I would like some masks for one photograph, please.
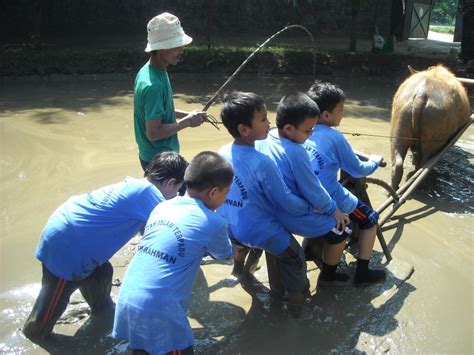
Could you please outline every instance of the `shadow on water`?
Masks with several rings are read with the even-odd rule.
[[[269,111],[275,111],[278,103],[284,94],[294,91],[303,91],[308,89],[313,80],[310,76],[293,77],[277,76],[257,76],[244,73],[241,73],[224,88],[215,100],[212,105],[220,105],[225,94],[234,91],[254,92],[263,97]],[[214,75],[202,75],[196,82],[185,80],[183,76],[179,76],[172,80],[173,89],[175,94],[174,97],[182,100],[188,104],[197,104],[196,109],[202,109],[208,101],[220,88],[227,80],[229,76]]]
[[[12,115],[19,111],[32,110],[31,118],[39,123],[46,124],[63,123],[73,119],[80,119],[89,112],[94,112],[104,106],[114,106],[123,104],[133,111],[133,86],[134,74],[118,74],[114,76],[105,75],[101,76],[85,75],[81,77],[68,76],[55,78],[20,80],[9,82],[8,89],[1,90],[0,108],[6,114]],[[389,121],[390,104],[393,88],[388,82],[382,86],[382,91],[371,89],[370,79],[346,80],[329,77],[320,79],[338,83],[347,93],[346,111],[349,115],[377,121]],[[313,77],[308,75],[285,77],[287,76],[257,76],[242,72],[227,86],[212,105],[219,105],[223,94],[234,90],[255,92],[264,98],[269,110],[274,112],[282,96],[293,91],[306,91],[314,81]],[[203,74],[169,73],[175,97],[191,105],[195,105],[197,110],[201,110],[208,101],[227,79],[228,76],[216,74]],[[26,87],[29,95],[23,95]],[[380,89],[381,83],[375,86]],[[351,104],[357,106],[351,109]]]
[[[395,214],[388,223],[383,226],[382,231],[386,231],[394,229],[394,233],[391,239],[388,243],[389,250],[393,250],[403,234],[406,225],[417,221],[434,214],[439,211],[447,213],[464,214],[470,214],[474,213],[474,199],[472,188],[474,181],[474,168],[470,162],[474,157],[474,155],[455,145],[449,150],[412,194],[411,198],[423,203],[422,207],[400,214]],[[407,174],[407,179],[414,174],[414,170]]]
[[[408,297],[415,289],[407,280],[410,276],[412,271],[398,261],[393,261],[386,268],[388,278],[385,283],[365,288],[355,288],[351,286],[344,288],[318,289],[306,307],[306,314],[311,314],[312,318],[308,320],[297,320],[289,318],[282,303],[271,298],[270,291],[265,284],[253,277],[240,284],[243,290],[252,297],[248,313],[241,307],[229,302],[211,300],[211,295],[222,288],[237,289],[239,282],[230,278],[222,279],[210,287],[203,272],[200,268],[196,278],[188,311],[188,316],[197,321],[200,325],[193,324],[193,332],[196,340],[195,349],[197,354],[252,354],[262,352],[280,354],[305,354],[353,351],[368,341],[381,343],[368,344],[373,352],[385,352],[390,350],[390,344],[380,338],[373,338],[386,336],[399,327],[396,316]],[[81,324],[73,335],[54,334],[46,340],[33,342],[50,354],[120,354],[126,351],[128,343],[117,341],[110,336],[113,320],[113,312],[109,312],[98,317],[89,317],[88,305],[82,300],[78,302],[72,302],[66,313],[59,321],[59,326]],[[342,267],[350,274],[354,274],[355,268],[354,257],[349,249],[345,259],[351,261]],[[375,251],[371,264],[381,265],[383,254]],[[314,270],[309,270],[310,277],[314,277]],[[16,340],[17,346],[22,343]]]
[[[338,85],[346,92],[346,110],[349,116],[360,117],[376,121],[390,121],[390,114],[392,95],[396,89],[391,82],[378,81],[375,88],[368,78],[353,80],[346,80],[342,78],[326,77],[322,76],[316,79],[332,82]],[[269,111],[275,111],[278,103],[283,95],[295,91],[307,91],[314,81],[313,77],[308,75],[287,77],[283,76],[258,76],[258,81],[254,75],[242,73],[226,86],[216,99],[213,105],[221,103],[223,95],[234,90],[255,92],[264,98]],[[210,77],[202,75],[202,86],[195,91],[192,86],[181,83],[179,79],[172,82],[175,90],[175,98],[181,99],[187,103],[204,106],[207,102],[228,78],[227,76],[219,76],[215,75]],[[356,108],[350,106],[355,104]]]
[[[437,212],[439,210],[433,206],[426,205],[417,209],[401,214],[397,214],[391,218],[387,224],[382,227],[382,231],[385,232],[390,230],[395,229],[393,236],[387,244],[389,250],[392,251],[402,236],[404,232],[405,225],[409,224],[429,216]]]
[[[31,118],[39,123],[45,124],[60,123],[74,118],[81,119],[84,114],[97,110],[102,106],[118,105],[124,97],[133,97],[133,81],[121,75],[118,79],[96,79],[92,76],[87,76],[83,78],[68,77],[53,79],[30,79],[30,81],[13,81],[8,84],[8,89],[1,90],[0,110],[2,110],[4,115],[13,115],[17,112],[31,110]],[[78,116],[68,115],[63,113],[76,113]],[[25,87],[28,94],[25,96]]]
[[[441,211],[449,213],[457,213],[461,214],[474,213],[474,197],[472,187],[474,184],[474,168],[471,162],[474,157],[474,154],[468,152],[457,146],[454,146],[449,150],[434,168],[413,195],[414,198]]]
[[[87,318],[72,336],[55,333],[45,339],[29,339],[34,343],[41,347],[50,354],[82,354],[86,353],[93,354],[97,354],[112,353],[108,350],[115,348],[113,347],[117,345],[118,341],[110,337],[110,333],[113,327],[114,314],[114,310],[110,309],[95,316],[91,316]],[[70,305],[66,314],[59,320],[57,324],[71,324],[77,322],[89,314],[89,310],[85,302],[78,302]]]
[[[251,306],[244,319],[236,324],[228,335],[212,348],[212,353],[225,354],[249,354],[264,353],[287,354],[307,354],[335,352],[354,352],[362,333],[379,337],[389,334],[399,326],[395,316],[400,310],[409,294],[415,290],[411,284],[405,281],[411,274],[400,277],[387,269],[388,278],[385,283],[366,288],[357,289],[352,287],[325,289],[319,289],[306,306],[305,315],[311,314],[312,318],[308,320],[297,320],[288,316],[284,304],[273,299],[268,288],[254,277],[242,282],[242,288],[252,297]],[[375,344],[370,348],[377,352],[389,350],[390,345],[380,340],[381,344]],[[347,267],[351,275],[355,270],[355,263],[350,263]],[[374,262],[379,264],[382,256],[379,252],[374,258]]]
[[[69,354],[83,354],[87,353],[92,355],[97,354],[97,355],[106,353],[111,354],[118,353],[120,352],[115,352],[117,343],[116,340],[108,336],[99,337],[92,332],[88,332],[86,334],[70,336],[53,333],[51,336],[44,340],[32,340],[32,341],[50,354],[56,355]]]
[[[211,293],[223,287],[235,287],[239,282],[229,279],[225,279],[210,287],[209,287],[203,271],[199,269],[193,289],[188,311],[188,315],[199,322],[200,326],[193,326],[193,331],[196,342],[195,348],[197,353],[213,353],[227,337],[231,336],[245,317],[245,311],[240,307],[227,302],[209,300]],[[128,343],[124,341],[119,341],[111,337],[114,316],[113,312],[107,312],[94,317],[89,317],[72,336],[54,333],[45,340],[32,339],[30,340],[51,354],[119,354],[124,353],[128,347]],[[69,306],[66,314],[59,320],[57,324],[73,324],[88,316],[89,312],[87,305],[84,301],[74,302]]]
[[[193,327],[193,334],[196,340],[195,348],[196,352],[204,354],[215,353],[216,349],[220,348],[222,343],[226,343],[238,328],[240,324],[245,317],[245,312],[243,308],[227,302],[210,300],[210,294],[222,288],[234,288],[239,282],[232,279],[225,279],[221,280],[210,288],[201,267],[196,277],[188,310],[188,316],[196,320],[200,323],[201,327]]]
[[[423,203],[428,207],[433,209],[432,213],[439,211],[450,213],[468,214],[474,212],[474,196],[472,191],[472,187],[474,183],[474,168],[470,161],[474,158],[473,154],[457,146],[453,146],[433,168],[421,183],[417,187],[410,197]],[[420,219],[411,216],[418,214],[418,210],[400,216],[408,221]],[[416,172],[412,170],[407,173],[407,180]]]

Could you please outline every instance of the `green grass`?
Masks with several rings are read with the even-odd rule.
[[[435,26],[430,26],[429,30],[434,32],[448,34],[454,34],[454,26],[439,26],[433,25]]]

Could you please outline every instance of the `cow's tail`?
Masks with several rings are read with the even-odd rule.
[[[418,90],[415,95],[413,99],[412,112],[412,124],[413,136],[415,140],[412,145],[412,150],[414,159],[413,163],[414,163],[416,167],[421,160],[422,149],[421,151],[421,130],[423,126],[423,112],[426,106],[428,99],[428,97],[425,90]]]

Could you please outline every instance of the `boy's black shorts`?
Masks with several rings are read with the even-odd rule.
[[[356,209],[349,214],[350,220],[359,225],[360,229],[368,229],[376,225],[377,225],[379,216],[377,212],[373,210],[358,198],[358,203]]]
[[[229,238],[235,250],[240,251],[248,250],[252,249],[252,248],[248,246],[243,244],[233,237],[231,236],[229,236]]]
[[[311,239],[324,240],[329,244],[338,244],[342,242],[347,239],[350,233],[350,232],[347,227],[344,231],[339,231],[334,227],[333,229],[324,235],[316,238],[309,238]]]

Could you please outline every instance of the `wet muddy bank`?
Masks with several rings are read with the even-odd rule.
[[[280,47],[262,49],[245,68],[244,72],[265,75],[287,75],[304,74],[331,75],[335,74],[354,75],[360,74],[373,76],[394,77],[406,74],[407,64],[417,68],[425,68],[442,62],[456,71],[463,70],[453,56],[436,56],[397,54],[374,53],[367,51],[351,54],[339,49],[330,50],[318,49],[315,54],[316,64],[314,65],[313,51],[305,47],[296,48]],[[68,48],[49,45],[32,46],[28,45],[11,45],[2,47],[2,61],[0,61],[0,76],[22,76],[33,75],[46,76],[54,74],[91,74],[136,73],[148,58],[141,47],[109,48]],[[184,61],[177,66],[168,68],[170,72],[189,73],[215,73],[230,74],[251,54],[255,47],[213,47],[209,49],[205,46],[191,46],[186,48]]]

